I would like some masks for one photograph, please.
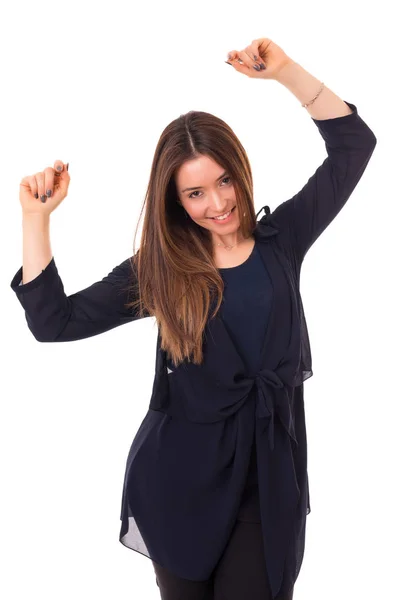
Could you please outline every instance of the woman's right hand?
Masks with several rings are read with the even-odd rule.
[[[20,193],[19,197],[22,208],[23,214],[36,214],[49,215],[62,201],[67,196],[70,179],[66,165],[62,161],[58,160],[54,162],[54,168],[48,167],[34,175],[24,177],[21,181],[20,186]],[[47,190],[51,190],[51,195],[47,196]],[[61,166],[61,171],[56,168]]]

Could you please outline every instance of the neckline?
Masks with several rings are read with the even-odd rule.
[[[245,261],[239,264],[232,267],[228,267],[218,268],[219,271],[225,271],[223,272],[229,271],[236,270],[246,265],[250,260],[255,252],[256,244],[255,242],[254,244],[251,252],[249,255],[245,260]]]

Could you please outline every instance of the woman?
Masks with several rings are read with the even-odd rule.
[[[61,162],[21,181],[20,200],[23,211],[23,263],[10,284],[24,309],[29,329],[38,341],[58,342],[82,339],[146,316],[156,316],[158,332],[154,383],[149,408],[134,439],[127,460],[122,500],[120,542],[152,560],[162,600],[291,599],[304,554],[306,518],[310,511],[303,382],[312,375],[311,352],[299,288],[300,268],[307,251],[343,207],[363,174],[376,144],[376,136],[360,117],[355,105],[344,101],[295,62],[274,42],[266,38],[255,40],[243,50],[230,52],[228,64],[247,77],[276,80],[290,90],[307,110],[325,142],[328,155],[300,192],[271,211],[264,205],[265,215],[257,223],[254,206],[251,170],[245,150],[227,123],[208,113],[191,111],[167,125],[156,148],[148,187],[141,248],[92,286],[67,297],[50,249],[49,216],[66,196],[71,176]],[[247,106],[251,116],[258,107]]]

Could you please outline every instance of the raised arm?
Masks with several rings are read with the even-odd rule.
[[[299,266],[310,247],[333,220],[343,207],[358,183],[366,168],[377,142],[376,136],[359,115],[357,108],[354,104],[342,100],[326,87],[323,87],[315,102],[306,107],[324,141],[328,156],[316,170],[301,190],[288,200],[280,204],[273,212],[271,216],[281,229],[287,232]],[[300,101],[305,103],[312,98],[321,87],[320,82],[295,62],[283,68],[277,80],[287,87]]]
[[[20,185],[20,199],[23,217],[23,264],[12,279],[11,286],[24,310],[28,327],[36,339],[41,342],[57,342],[72,341],[96,335],[139,318],[138,309],[127,308],[126,304],[136,299],[136,271],[133,267],[133,257],[126,259],[104,277],[83,290],[67,296],[52,254],[50,240],[50,215],[67,195],[70,178],[68,170],[61,161],[55,161],[54,168],[49,167],[33,176],[23,178]]]
[[[22,267],[17,271],[11,282],[11,286],[24,310],[27,323],[30,330],[36,339],[41,342],[62,342],[79,340],[99,334],[121,325],[135,320],[139,318],[137,309],[127,308],[126,303],[136,298],[130,291],[132,285],[136,280],[131,264],[131,258],[124,260],[120,265],[116,266],[101,280],[80,291],[68,296],[64,293],[64,287],[56,266],[53,256],[50,262],[37,277],[25,284],[21,285],[22,275]]]
[[[353,111],[350,115],[324,120],[313,120],[324,140],[328,155],[300,191],[291,198],[278,206],[271,215],[281,229],[286,231],[295,254],[298,265],[300,265],[309,249],[342,209],[352,193],[364,172],[376,145],[376,139],[374,134],[360,117],[354,104],[346,103]]]

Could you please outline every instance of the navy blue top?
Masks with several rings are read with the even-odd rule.
[[[248,372],[252,374],[257,372],[261,357],[262,344],[264,340],[271,308],[272,291],[270,278],[267,269],[260,256],[255,243],[252,252],[244,262],[234,267],[222,268],[218,269],[224,282],[224,299],[221,305],[220,313],[227,330],[235,345],[238,352],[245,364]],[[254,436],[251,452],[247,478],[242,496],[242,500],[237,517],[238,520],[248,522],[261,522],[257,469],[256,443]]]
[[[252,252],[244,262],[234,267],[222,268],[218,269],[224,282],[224,299],[221,305],[220,314],[241,358],[244,362],[249,373],[254,373],[258,370],[261,357],[261,350],[269,315],[271,300],[271,283],[268,273],[257,250],[255,243]]]
[[[305,541],[306,518],[311,509],[308,483],[306,429],[303,393],[303,382],[313,375],[309,340],[300,291],[300,269],[307,252],[343,208],[364,172],[376,145],[376,137],[359,115],[355,105],[347,102],[352,114],[321,120],[311,119],[324,140],[327,155],[302,188],[289,199],[279,204],[271,214],[268,206],[253,232],[256,247],[247,264],[220,272],[227,284],[223,310],[206,322],[202,364],[185,361],[176,367],[168,366],[166,350],[162,349],[160,331],[157,339],[154,380],[148,411],[134,437],[128,454],[122,492],[120,540],[125,546],[141,553],[179,577],[201,582],[211,576],[223,553],[237,518],[246,479],[249,475],[250,452],[255,433],[258,469],[258,481],[265,562],[273,600],[293,588],[302,564]],[[47,343],[75,341],[99,334],[139,318],[138,312],[125,304],[133,298],[126,292],[137,279],[132,256],[119,264],[101,280],[73,294],[67,295],[53,256],[49,263],[35,279],[21,286],[22,266],[11,279],[11,287],[23,309],[28,327],[38,341]],[[118,372],[115,376],[124,378],[136,404],[148,400],[140,397],[129,374]],[[240,295],[233,297],[240,273]],[[244,314],[251,337],[243,328]],[[259,256],[266,267],[260,270]],[[264,290],[258,286],[262,278]]]

